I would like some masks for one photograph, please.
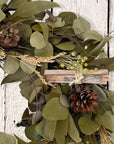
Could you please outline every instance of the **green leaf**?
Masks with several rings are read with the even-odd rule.
[[[55,120],[45,120],[44,125],[45,125],[44,128],[44,134],[48,139],[52,141],[54,139],[56,126],[57,121]]]
[[[95,132],[99,130],[100,126],[101,125],[99,125],[94,121],[87,117],[81,117],[78,122],[81,132],[87,135],[93,134]]]
[[[37,49],[41,49],[45,47],[46,45],[43,35],[39,32],[35,31],[37,32],[32,33],[30,40],[30,42],[31,46],[35,47]]]
[[[107,97],[106,94],[102,88],[94,84],[90,86],[92,90],[94,90],[97,95],[100,102],[106,102],[107,101]]]
[[[19,61],[14,58],[10,57],[7,56],[6,61],[5,59],[4,67],[3,68],[6,73],[10,74],[14,74],[19,68]]]
[[[34,88],[34,84],[37,88],[38,87],[42,85],[41,80],[39,78],[37,79],[34,81],[34,79],[32,83],[30,79],[27,81],[22,82],[19,86],[21,90],[20,93],[21,91],[22,96],[24,96],[28,101]]]
[[[61,105],[59,101],[59,98],[55,97],[55,98],[50,99],[44,107],[42,114],[45,119],[50,120],[63,120],[67,119],[69,113],[68,109]]]
[[[36,49],[34,50],[35,56],[39,56],[46,57],[53,56],[53,46],[50,44],[52,43],[48,43],[44,48],[40,49]]]
[[[39,87],[34,88],[30,95],[29,99],[29,103],[31,103],[35,100],[36,96],[36,92],[37,90],[37,94],[41,91],[42,87],[43,86],[39,86]]]
[[[84,37],[82,38],[86,39],[86,38],[95,40],[100,41],[102,41],[103,37],[97,32],[93,30],[89,30],[81,35]]]
[[[111,111],[106,111],[102,117],[102,123],[103,121],[102,125],[106,128],[114,132],[114,116]]]
[[[36,130],[36,125],[30,125],[32,126],[27,126],[25,129],[25,134],[28,139],[33,140],[38,140],[40,137],[36,131],[35,128]]]
[[[54,45],[56,45],[60,43],[61,39],[55,38],[51,39],[50,42]]]
[[[49,29],[48,31],[48,25],[46,23],[42,22],[40,23],[39,23],[41,28],[42,28],[44,39],[47,45],[48,39],[48,33]]]
[[[84,18],[80,17],[79,18],[74,20],[73,25],[73,29],[76,35],[77,34],[82,33],[87,31],[90,30],[90,23],[89,25],[88,20],[87,22]]]
[[[114,57],[110,58],[106,58],[100,59],[95,59],[94,61],[90,62],[88,66],[91,67],[95,67],[96,66],[101,69],[102,68],[108,69],[108,71],[113,71],[114,69]]]
[[[114,91],[104,90],[109,99],[111,100],[112,104],[114,104]]]
[[[16,139],[12,136],[8,134],[1,132],[0,133],[0,144],[16,144]]]
[[[49,19],[46,20],[46,22],[50,27],[55,28],[63,27],[65,24],[65,22],[62,18],[58,17],[56,22],[53,22]]]
[[[27,3],[27,0],[11,0],[9,4],[8,3],[8,8],[11,9],[18,9],[16,8],[21,7],[21,5],[23,5]]]
[[[78,143],[81,142],[81,137],[80,139],[79,134],[78,129],[77,129],[73,119],[71,115],[69,114],[68,128],[68,133],[69,135],[72,139],[73,140]]]
[[[73,50],[75,47],[75,45],[73,43],[69,42],[63,42],[65,43],[61,43],[57,45],[56,46],[56,47],[62,50],[69,51]]]
[[[67,135],[68,127],[68,120],[63,120],[65,121],[57,121],[57,124],[55,134],[56,143],[59,144],[64,144],[65,142],[65,136]]]
[[[68,99],[65,95],[61,95],[60,98],[60,103],[64,106],[68,108],[69,108],[70,105]]]
[[[8,0],[0,0],[0,5],[5,4],[7,1]]]
[[[44,134],[44,126],[45,120],[43,119],[42,121],[37,124],[35,129],[38,135],[39,135],[46,139],[46,136]]]
[[[39,13],[45,10],[55,7],[59,7],[59,5],[57,3],[45,1],[35,1],[31,2],[23,3],[17,8],[17,10],[14,15],[14,17],[18,16],[19,17],[30,17]]]
[[[63,12],[59,14],[58,17],[60,17],[65,21],[65,25],[68,25],[66,26],[71,25],[72,25],[74,20],[77,18],[76,14],[72,12]]]
[[[102,50],[104,46],[112,37],[111,36],[107,36],[95,47],[89,54],[93,56],[98,56],[98,55]]]
[[[63,94],[62,93],[60,86],[55,87],[57,88],[53,88],[52,87],[51,92],[49,92],[46,96],[46,101],[50,100],[50,99],[55,97],[59,97]]]
[[[26,119],[30,117],[29,113],[29,109],[27,108],[26,108],[23,113],[22,117],[22,121],[24,119]]]
[[[5,14],[0,8],[0,22],[5,18]]]
[[[25,142],[21,139],[15,135],[15,136],[17,140],[18,144],[28,144]]]
[[[24,61],[20,61],[20,66],[23,71],[27,74],[32,74],[33,73],[33,69],[32,71],[31,67],[34,69],[37,67],[33,65],[25,62]]]
[[[19,24],[18,27],[19,29],[23,40],[25,41],[29,39],[32,33],[31,27],[27,24]]]
[[[7,75],[4,79],[3,79],[1,84],[10,83],[14,82],[25,81],[31,78],[20,69],[17,71],[15,72],[17,73]]]

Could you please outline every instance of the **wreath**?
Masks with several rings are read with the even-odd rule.
[[[114,92],[108,90],[106,86],[108,79],[108,72],[113,71],[114,69],[114,57],[108,58],[103,49],[104,45],[112,38],[110,35],[103,36],[97,32],[91,29],[91,27],[88,21],[72,12],[61,12],[58,16],[54,16],[48,9],[60,6],[57,3],[45,1],[36,1],[32,2],[25,0],[11,0],[11,2],[6,5],[6,0],[2,0],[0,3],[1,7],[0,12],[0,60],[5,62],[0,66],[8,75],[3,79],[2,84],[14,82],[21,82],[19,86],[20,87],[22,96],[28,100],[28,106],[23,113],[22,121],[16,124],[18,126],[25,126],[25,136],[32,141],[28,144],[78,144],[100,143],[109,144],[114,143]],[[0,144],[27,144],[27,143],[15,135],[13,136],[0,132]],[[48,18],[44,17],[48,14]]]

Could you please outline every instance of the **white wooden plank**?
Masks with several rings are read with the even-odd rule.
[[[4,103],[5,102],[4,99],[5,101],[4,96],[5,92],[4,94],[5,90],[5,86],[1,85],[3,86],[0,85],[0,131],[3,132],[4,130],[4,109],[5,111]],[[2,69],[0,69],[0,84],[1,82],[4,77],[4,73]]]
[[[12,84],[7,84],[6,89],[6,110],[5,108],[6,113],[5,111],[6,117],[5,128],[5,132],[9,133],[10,134],[15,134],[20,137],[24,139],[25,140],[27,140],[25,136],[24,135],[24,128],[22,127],[16,127],[16,123],[20,121],[21,121],[21,117],[23,113],[23,112],[27,106],[28,104],[26,103],[28,103],[26,99],[20,94],[19,83],[10,83]],[[14,122],[15,120],[15,124]]]
[[[110,0],[110,12],[109,10],[110,14],[109,12],[110,16],[109,25],[109,30],[110,32],[114,31],[114,4],[114,0]],[[109,86],[110,90],[113,90],[114,92],[114,72],[110,72],[109,81]],[[109,46],[109,53],[110,57],[114,57],[114,38],[110,41]],[[112,34],[113,38],[114,36],[114,32]]]
[[[92,29],[99,31],[102,35],[107,34],[107,16],[108,1],[106,0],[99,0],[99,2],[98,4],[96,0],[54,0],[54,2],[58,2],[56,3],[60,4],[61,8],[54,8],[54,12],[56,15],[60,12],[65,11],[71,11],[76,13],[77,14],[82,16],[83,17],[84,17],[91,23]]]

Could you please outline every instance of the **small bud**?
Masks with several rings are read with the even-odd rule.
[[[61,63],[60,66],[62,68],[66,67],[65,66],[64,63]]]
[[[97,68],[93,69],[96,71],[99,69]]]
[[[71,54],[73,57],[76,56],[76,52],[74,50]]]
[[[88,66],[88,63],[85,63],[84,66]]]
[[[80,59],[81,59],[81,55],[78,55],[77,58]]]

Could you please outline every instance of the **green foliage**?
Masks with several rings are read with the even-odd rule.
[[[50,144],[80,144],[87,143],[86,139],[86,135],[92,137],[95,133],[102,126],[111,132],[110,138],[113,142],[114,123],[113,125],[114,115],[114,92],[105,89],[101,85],[89,84],[91,90],[95,92],[99,100],[98,107],[92,112],[88,114],[73,113],[71,109],[72,105],[69,104],[72,87],[67,84],[52,84],[56,87],[53,89],[45,79],[44,73],[46,69],[74,69],[82,72],[89,73],[91,69],[97,68],[100,69],[106,68],[110,71],[114,70],[114,58],[107,58],[103,50],[103,48],[108,41],[112,38],[110,35],[104,37],[96,31],[92,30],[88,21],[81,17],[77,17],[75,13],[69,12],[63,12],[54,17],[48,9],[55,7],[59,7],[59,5],[53,2],[45,1],[11,0],[9,4],[5,6],[6,0],[1,0],[0,3],[1,7],[0,12],[0,23],[1,21],[0,30],[1,28],[0,37],[0,45],[1,49],[0,54],[1,61],[4,60],[4,65],[2,69],[8,74],[3,80],[2,84],[14,82],[21,82],[19,86],[22,94],[28,101],[28,106],[23,113],[22,120],[29,120],[33,124],[26,127],[25,130],[26,137],[32,140],[28,144],[44,144],[47,142]],[[0,144],[16,144],[16,141],[14,137],[0,132]],[[19,137],[15,136],[18,144],[27,144],[27,143],[20,139]],[[66,56],[58,57],[55,55],[61,55],[60,52],[66,52]],[[16,43],[18,45],[14,47],[10,47],[10,43]],[[14,14],[10,14],[10,10],[14,10]],[[48,19],[45,19],[45,14],[48,14]],[[91,143],[96,141],[92,138],[91,138]],[[14,35],[14,36],[8,34],[11,31]],[[4,36],[5,32],[7,35],[7,40]],[[34,63],[41,64],[36,66]],[[9,20],[12,23],[8,23]],[[19,39],[19,41],[15,40]]]
[[[35,32],[33,33],[32,34],[30,40],[31,46],[35,47],[37,49],[41,49],[45,47],[46,45],[43,35],[39,32]]]
[[[44,106],[42,114],[45,119],[50,120],[64,120],[68,118],[68,113],[69,115],[68,109],[61,105],[59,101],[59,98],[55,98],[57,97],[53,98],[47,102],[48,103]]]
[[[5,17],[5,16],[4,12],[0,9],[0,23]]]
[[[12,136],[8,134],[6,134],[2,132],[0,132],[0,144],[16,144],[16,139]]]
[[[59,5],[55,3],[46,1],[35,1],[31,2],[22,2],[22,4],[21,4],[17,7],[17,11],[14,13],[13,17],[30,17],[39,13],[47,9],[55,7],[59,7]]]
[[[9,56],[8,56],[5,61],[3,68],[4,71],[9,74],[14,74],[19,68],[19,61],[14,58],[13,58]]]
[[[89,135],[99,130],[100,126],[101,125],[99,125],[94,121],[91,119],[87,117],[82,117],[80,118],[78,124],[79,122],[80,131],[81,129],[82,133]]]

